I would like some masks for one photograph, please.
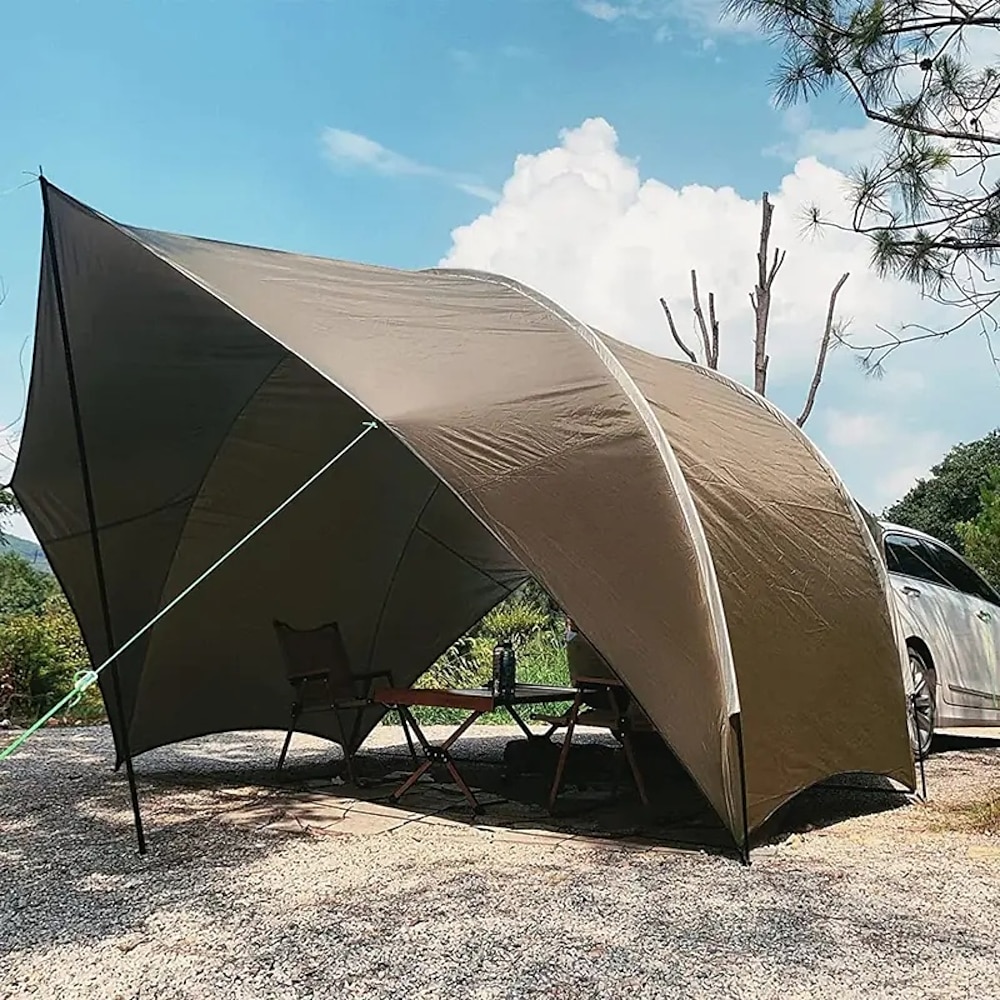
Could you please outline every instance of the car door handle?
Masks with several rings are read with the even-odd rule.
[[[914,596],[918,597],[921,596],[921,591],[915,587],[909,586],[903,586],[901,589],[902,593],[908,596]]]
[[[988,622],[992,620],[991,615],[984,610],[977,611],[977,617],[984,622]]]

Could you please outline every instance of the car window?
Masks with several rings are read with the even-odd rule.
[[[890,572],[898,573],[950,588],[954,586],[934,564],[933,556],[921,540],[913,536],[891,534],[886,536],[885,547],[887,567]]]
[[[928,542],[925,544],[934,567],[958,590],[994,604],[1000,604],[1000,599],[990,586],[963,560],[942,546]]]

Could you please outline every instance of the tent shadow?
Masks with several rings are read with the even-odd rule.
[[[558,742],[532,756],[526,750],[527,740],[498,735],[478,738],[456,749],[457,766],[485,808],[477,816],[443,767],[431,768],[431,777],[417,783],[397,804],[402,813],[425,817],[441,817],[471,825],[558,835],[598,842],[686,849],[734,857],[739,855],[732,838],[684,768],[660,741],[639,747],[639,769],[656,780],[646,779],[648,806],[641,803],[623,756],[610,740],[591,736],[574,745],[569,753],[563,788],[553,809],[547,808]],[[850,819],[900,808],[911,800],[883,777],[849,774],[811,787],[780,809],[751,839],[754,847],[784,839],[790,834],[829,827]],[[340,786],[344,776],[341,760],[293,767],[282,777],[259,775],[260,780],[300,791],[329,792],[331,779],[338,782],[334,793],[385,804],[414,767],[405,743],[361,751],[354,760],[360,787]]]
[[[869,816],[904,808],[913,803],[912,794],[903,790],[884,777],[863,773],[848,773],[820,782],[801,792],[777,811],[757,832],[754,838],[754,846],[779,843],[791,835],[829,828],[852,819]]]

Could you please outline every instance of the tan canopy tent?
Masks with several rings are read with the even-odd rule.
[[[874,772],[914,787],[901,658],[884,570],[859,513],[838,478],[800,431],[769,404],[719,374],[644,353],[589,328],[537,293],[505,277],[457,270],[404,272],[136,229],[103,217],[43,181],[46,227],[30,397],[13,488],[77,613],[94,662],[99,664],[374,419],[379,426],[119,659],[120,700],[109,671],[101,676],[120,757],[212,731],[286,726],[290,699],[272,624],[276,618],[304,628],[337,620],[357,669],[389,669],[396,685],[412,684],[450,643],[530,574],[544,585],[610,663],[739,843],[800,790],[839,772]],[[372,708],[343,736],[332,717],[314,716],[310,731],[337,741],[362,740],[380,718]]]

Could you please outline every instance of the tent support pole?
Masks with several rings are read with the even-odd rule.
[[[96,576],[102,608],[105,637],[109,653],[115,650],[102,551],[98,528],[92,483],[81,416],[80,405],[71,344],[69,339],[65,303],[50,206],[48,182],[41,173],[39,179],[42,193],[45,235],[50,259],[70,396],[78,454],[81,469]],[[119,724],[119,736],[126,769],[139,854],[145,854],[147,849],[128,734],[128,724],[125,715],[118,665],[115,661],[111,666],[113,697]]]
[[[749,832],[748,823],[748,807],[744,745],[741,713],[735,713],[730,719],[731,724],[735,729],[741,789],[742,819],[742,844],[738,845],[740,850],[740,860],[746,866],[751,865]]]
[[[917,755],[916,753],[920,778],[921,788],[921,801],[927,802],[927,793],[926,778],[924,756],[920,751],[919,744],[920,739],[919,732],[919,719],[918,715],[916,695],[915,694],[910,697],[911,705],[911,710],[913,718],[914,732],[918,744]]]

